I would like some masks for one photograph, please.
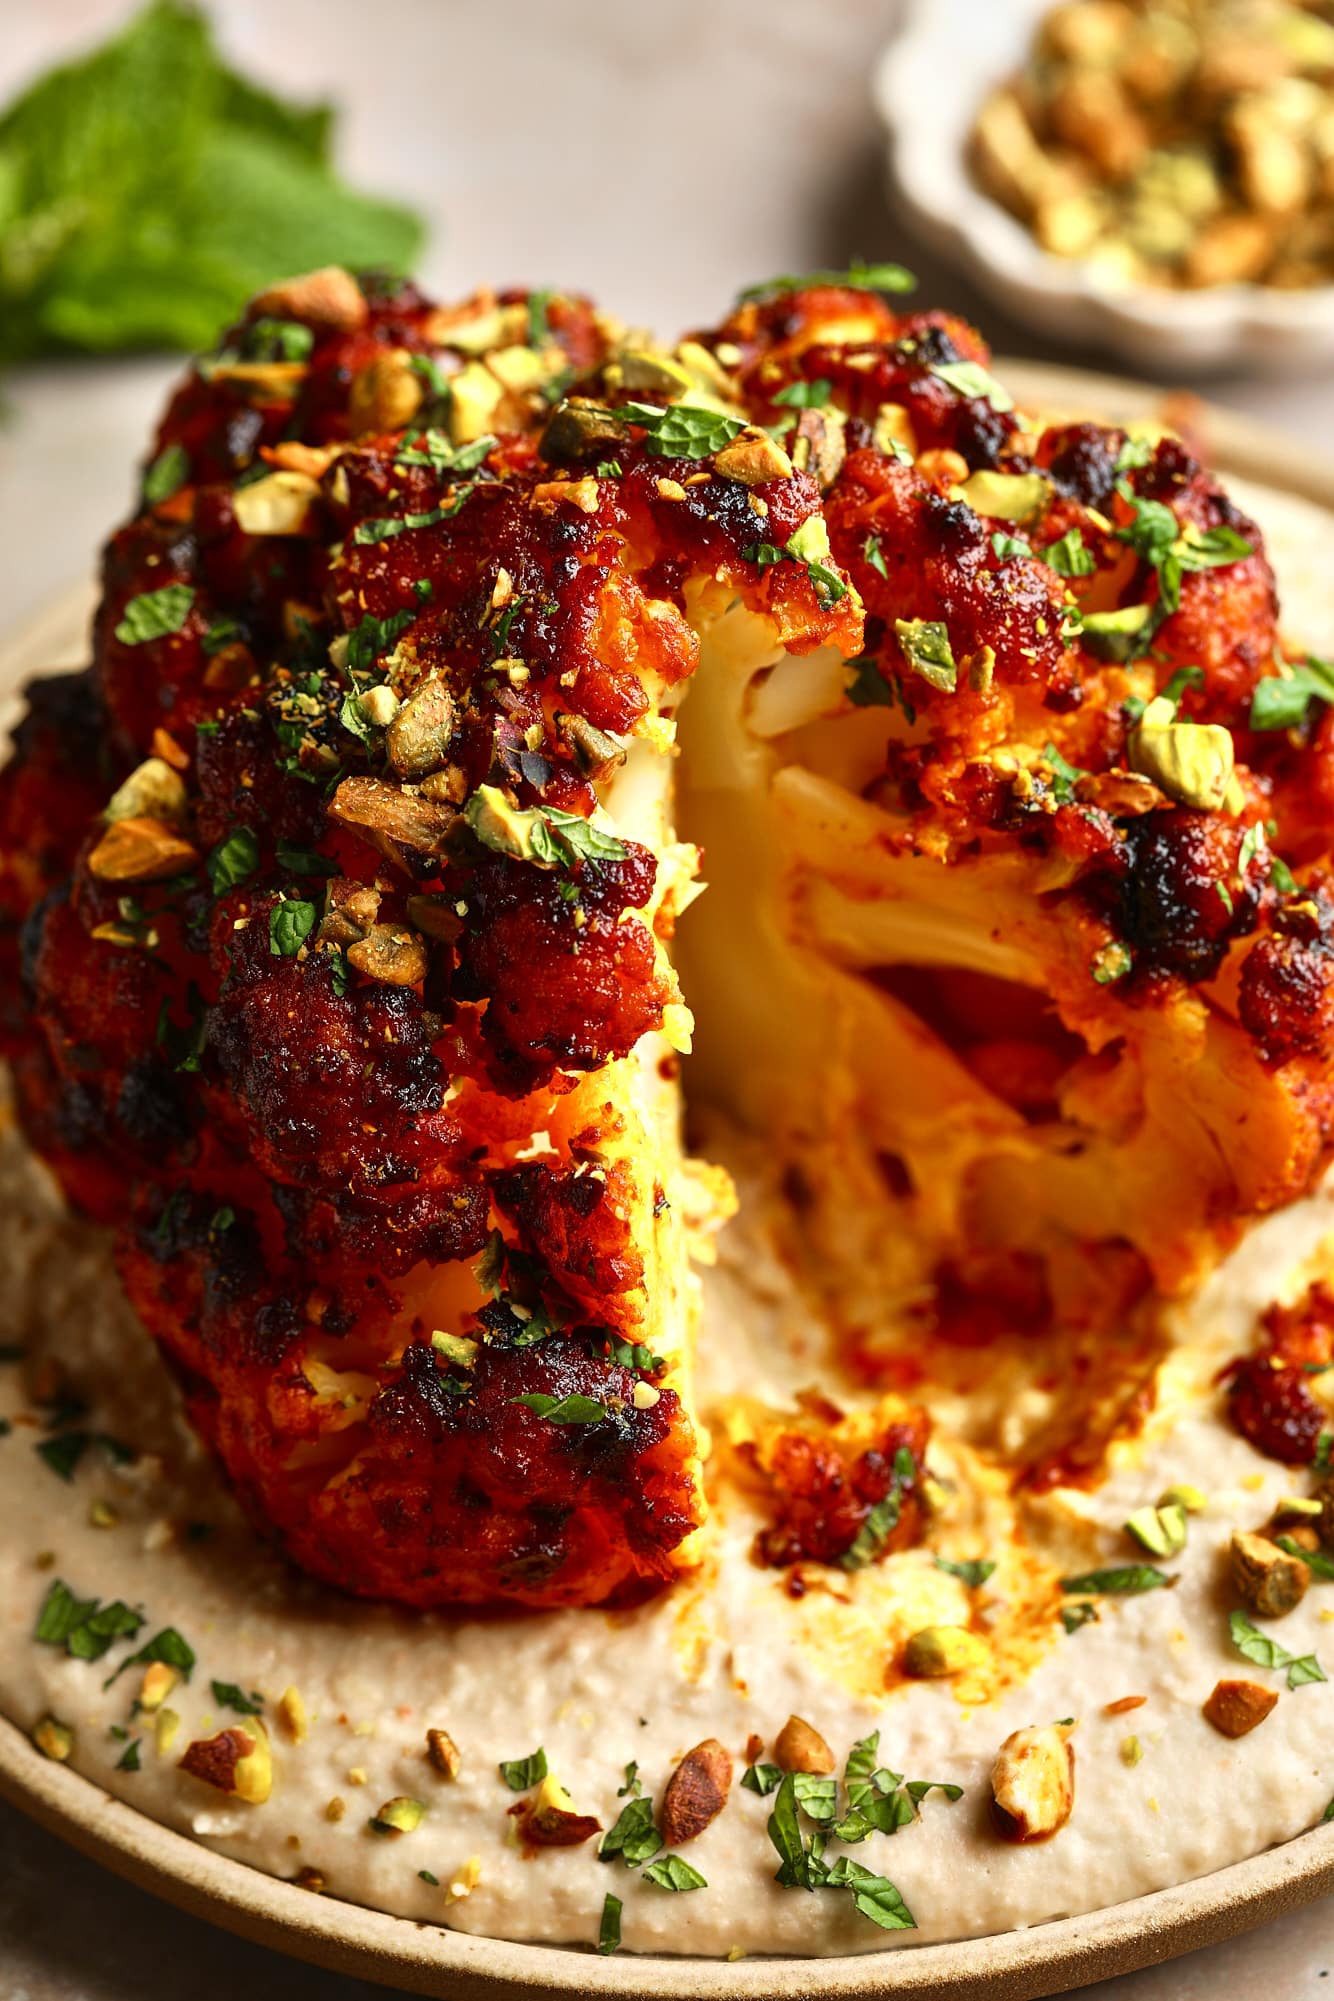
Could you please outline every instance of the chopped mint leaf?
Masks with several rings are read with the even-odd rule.
[[[613,1825],[602,1838],[597,1853],[600,1860],[610,1861],[619,1856],[629,1867],[636,1867],[658,1853],[663,1846],[663,1839],[654,1822],[652,1800],[637,1796],[628,1801]]]
[[[238,827],[213,848],[207,858],[206,866],[213,893],[217,897],[245,880],[254,873],[259,863],[259,845],[255,833],[248,827]]]
[[[214,1699],[217,1703],[243,1715],[260,1715],[263,1711],[263,1696],[253,1691],[248,1695],[237,1685],[214,1680],[210,1684]]]
[[[909,666],[932,686],[944,692],[953,692],[957,684],[957,670],[946,625],[936,621],[895,619],[895,630],[902,652]]]
[[[195,1664],[196,1658],[194,1651],[174,1626],[163,1629],[135,1653],[122,1662],[103,1686],[108,1687],[129,1667],[161,1662],[176,1669],[188,1680]]]
[[[797,379],[775,394],[772,400],[776,404],[792,408],[822,408],[829,403],[832,393],[832,383],[827,377],[811,380]]]
[[[143,1624],[143,1616],[119,1600],[103,1605],[95,1598],[78,1600],[64,1582],[57,1578],[50,1586],[40,1609],[34,1637],[39,1643],[63,1648],[72,1658],[88,1661],[100,1659],[117,1638],[134,1636]]]
[[[1061,1579],[1061,1591],[1071,1595],[1106,1595],[1138,1593],[1167,1586],[1173,1581],[1169,1575],[1155,1566],[1136,1564],[1109,1568]]]
[[[1006,413],[1014,408],[1013,400],[1000,383],[979,363],[968,361],[932,364],[929,372],[965,398],[985,400],[998,413]]]
[[[1043,560],[1062,577],[1068,579],[1090,575],[1096,568],[1095,559],[1084,543],[1079,527],[1072,527],[1058,540],[1045,547],[1041,553]]]
[[[609,1415],[607,1408],[598,1401],[578,1393],[572,1393],[560,1399],[547,1393],[533,1392],[509,1400],[513,1403],[521,1404],[538,1416],[555,1425],[593,1424],[605,1421]]]
[[[707,1887],[706,1879],[686,1860],[678,1854],[672,1853],[661,1857],[647,1865],[643,1871],[643,1879],[662,1889],[674,1892],[685,1892]]]
[[[977,1588],[986,1583],[996,1570],[996,1561],[983,1559],[960,1561],[955,1561],[936,1555],[934,1559],[936,1568],[957,1577],[970,1588]]]
[[[142,486],[142,499],[147,506],[159,505],[171,497],[189,480],[191,469],[189,454],[180,443],[172,443],[157,455],[145,471]]]
[[[631,422],[645,430],[647,450],[654,456],[699,459],[712,456],[738,436],[744,427],[744,420],[687,400],[663,406],[632,401],[612,413],[619,419]]]
[[[269,913],[270,953],[274,956],[293,956],[299,951],[316,925],[318,913],[314,904],[303,900],[284,900],[272,906]]]
[[[866,537],[863,547],[863,555],[868,565],[884,579],[888,581],[888,571],[883,552],[880,535],[871,534]]]
[[[892,262],[864,263],[855,260],[847,271],[816,270],[803,276],[787,275],[773,278],[743,289],[738,296],[741,301],[763,300],[781,294],[815,288],[836,287],[896,294],[906,293],[916,289],[916,278],[901,265]]]
[[[740,1782],[743,1787],[765,1798],[776,1789],[782,1780],[783,1774],[781,1768],[772,1764],[763,1763],[746,1767]]]
[[[1249,726],[1258,731],[1270,731],[1300,727],[1312,702],[1334,703],[1334,665],[1311,655],[1303,662],[1291,665],[1286,674],[1264,678],[1256,684],[1252,696]]]
[[[164,586],[155,591],[138,594],[127,601],[122,617],[113,630],[115,638],[125,646],[136,646],[182,631],[195,601],[195,592],[190,586],[178,583]],[[4,126],[0,125],[0,142]]]
[[[609,1955],[619,1950],[621,1942],[622,1901],[611,1893],[607,1893],[602,1912],[596,1950],[603,1955]]]
[[[498,1767],[501,1778],[511,1791],[520,1792],[527,1790],[538,1784],[548,1775],[548,1765],[544,1748],[540,1747],[532,1753],[519,1759],[501,1762]]]

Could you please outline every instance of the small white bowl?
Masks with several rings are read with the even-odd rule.
[[[914,225],[933,246],[960,263],[1002,308],[1041,332],[1071,344],[1097,343],[1153,373],[1195,374],[1230,369],[1279,374],[1297,364],[1334,360],[1334,285],[1300,293],[1239,284],[1188,292],[1117,284],[1084,262],[1057,258],[1045,252],[1022,224],[979,188],[968,169],[968,137],[987,90],[1017,70],[1050,0],[907,0],[903,28],[881,57],[873,80],[876,104],[890,134],[889,165],[893,184]]]

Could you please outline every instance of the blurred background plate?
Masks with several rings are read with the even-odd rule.
[[[889,165],[894,198],[933,248],[963,265],[985,294],[1011,315],[1054,341],[1097,345],[1148,372],[1193,378],[1205,370],[1243,369],[1278,374],[1303,365],[1334,360],[1334,286],[1299,293],[1243,284],[1176,292],[1153,286],[1117,286],[1086,262],[1049,255],[1022,224],[975,184],[967,162],[968,136],[986,93],[1018,68],[1052,0],[907,0],[899,33],[880,58],[874,81],[875,101],[889,134]]]

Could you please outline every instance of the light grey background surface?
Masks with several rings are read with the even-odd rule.
[[[417,203],[435,229],[423,274],[442,292],[464,292],[481,280],[584,287],[621,316],[673,333],[718,316],[745,281],[863,256],[900,255],[922,276],[922,296],[980,317],[998,350],[1106,365],[1106,359],[1045,348],[980,305],[970,288],[905,237],[883,203],[882,148],[867,94],[872,60],[893,29],[899,0],[214,0],[212,10],[231,55],[285,91],[342,100],[342,161],[350,176]],[[380,1990],[295,1966],[155,1904],[0,1808],[0,2001],[368,2001]],[[178,362],[150,359],[28,368],[12,376],[0,436],[0,603],[9,629],[89,569],[93,550],[125,508],[151,417]],[[1248,1938],[1097,1989],[1109,2001],[1308,2001],[1334,1993],[1334,1912],[1327,1903]],[[105,32],[127,11],[119,0],[0,0],[0,101],[39,68]],[[1320,447],[1334,448],[1334,377],[1212,383],[1209,393]]]

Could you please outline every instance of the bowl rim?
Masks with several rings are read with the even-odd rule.
[[[1163,332],[1178,340],[1208,335],[1222,358],[1222,343],[1273,335],[1334,337],[1334,283],[1291,292],[1249,282],[1186,291],[1146,285],[1115,285],[1084,259],[1063,259],[1044,250],[1027,228],[974,180],[963,151],[976,106],[968,93],[948,131],[951,172],[942,183],[933,171],[941,162],[941,93],[922,90],[917,72],[958,47],[949,34],[949,0],[905,0],[899,28],[874,65],[870,93],[886,131],[890,173],[917,226],[940,248],[963,255],[974,274],[1027,303],[1029,312],[1068,333],[1088,330],[1110,319],[1128,332]],[[1013,10],[1018,28],[1022,16],[1014,0],[989,0],[989,5]],[[1022,0],[1036,14],[1046,0]],[[969,91],[983,79],[968,74]],[[1003,80],[1002,70],[987,78],[991,84]]]
[[[1323,1824],[1221,1870],[1096,1911],[985,1937],[831,1957],[754,1957],[738,1962],[631,1954],[599,1957],[590,1950],[500,1940],[393,1915],[307,1891],[224,1855],[144,1814],[69,1767],[43,1757],[20,1728],[0,1714],[0,1797],[110,1871],[191,1915],[327,1970],[453,2001],[600,2001],[869,2001],[914,1995],[925,2001],[1036,2001],[1215,1944],[1334,1893],[1334,1824]],[[1334,466],[1283,433],[1210,403],[1194,401],[1218,470],[1248,478],[1334,510]],[[1158,413],[1164,400],[1161,387],[1058,365],[999,358],[996,367],[1024,407],[1123,422]],[[85,582],[51,603],[0,645],[0,701],[7,702],[22,675],[61,656],[87,620],[91,594]]]

